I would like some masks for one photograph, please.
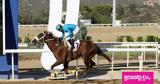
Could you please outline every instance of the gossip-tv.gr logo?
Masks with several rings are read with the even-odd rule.
[[[122,72],[122,84],[154,84],[154,77],[153,79],[154,75],[153,77],[153,72]]]

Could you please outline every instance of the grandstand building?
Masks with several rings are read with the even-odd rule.
[[[146,5],[154,7],[156,5],[158,5],[158,0],[146,0],[144,3],[144,5]]]

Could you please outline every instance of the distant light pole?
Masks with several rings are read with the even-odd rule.
[[[112,10],[112,26],[115,27],[116,25],[116,0],[113,0],[112,7],[113,5]]]

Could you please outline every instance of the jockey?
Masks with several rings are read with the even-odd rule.
[[[74,46],[74,39],[73,39],[76,31],[76,33],[77,33],[79,29],[78,26],[77,26],[74,24],[67,24],[61,25],[63,24],[58,24],[56,27],[57,30],[61,32],[62,32],[62,34],[61,38],[65,40],[66,40],[67,43],[69,47],[69,50],[70,48],[72,52],[75,47]]]

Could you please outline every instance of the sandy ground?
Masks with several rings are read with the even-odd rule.
[[[143,26],[144,27],[136,26],[134,27],[114,27],[116,28],[110,27],[89,27],[87,28],[88,32],[88,35],[91,36],[92,36],[93,41],[97,41],[100,40],[108,42],[112,42],[116,41],[118,35],[119,36],[124,36],[128,35],[132,36],[136,41],[136,38],[139,36],[143,36],[144,38],[148,35],[160,36],[160,27],[158,26],[147,27]],[[29,34],[30,38],[32,39],[41,32],[45,30],[47,30],[47,28],[43,27],[37,28],[39,27],[35,27],[31,28],[19,28],[19,37],[22,37],[23,41],[25,39],[23,38]]]
[[[108,41],[111,42],[116,41],[118,35],[119,36],[125,36],[129,35],[133,37],[135,41],[138,36],[143,36],[144,38],[148,35],[160,36],[160,29],[157,27],[118,27],[114,28],[110,27],[103,27],[99,28],[95,27],[90,27],[92,28],[88,28],[88,35],[91,36],[92,36],[93,40],[96,41],[100,40],[104,41]]]

